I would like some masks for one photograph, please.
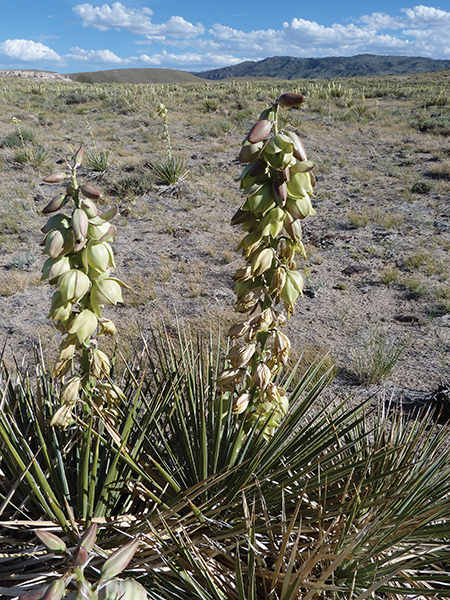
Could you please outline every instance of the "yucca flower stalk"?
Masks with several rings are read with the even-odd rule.
[[[281,330],[289,316],[293,314],[296,301],[303,289],[303,278],[297,270],[295,259],[297,254],[306,256],[301,237],[301,220],[315,213],[311,203],[315,181],[312,171],[314,163],[308,160],[302,141],[293,131],[278,130],[278,113],[280,108],[300,105],[304,100],[303,95],[292,93],[281,94],[262,114],[247,136],[239,154],[239,160],[245,164],[240,177],[240,186],[245,200],[231,220],[232,225],[240,225],[246,234],[239,246],[246,261],[245,266],[237,270],[234,276],[237,297],[236,312],[246,316],[244,320],[233,325],[228,333],[231,340],[231,347],[227,357],[228,366],[220,375],[217,382],[229,394],[234,413],[245,413],[245,417],[251,427],[257,421],[264,426],[266,435],[271,435],[288,411],[288,398],[285,390],[275,383],[276,376],[287,362],[290,351],[290,340]]]
[[[52,424],[67,428],[72,418],[72,410],[80,398],[93,400],[98,406],[105,406],[108,413],[114,413],[114,406],[124,395],[110,380],[110,361],[107,355],[99,349],[97,335],[114,335],[117,329],[112,321],[102,316],[102,310],[105,305],[115,305],[122,300],[122,288],[126,285],[110,273],[116,267],[111,242],[117,233],[111,222],[117,212],[117,205],[101,213],[94,202],[101,198],[101,193],[90,184],[78,185],[77,170],[82,162],[85,150],[81,145],[72,162],[66,164],[68,172],[56,172],[44,178],[44,182],[51,184],[66,182],[65,191],[54,197],[43,209],[43,213],[52,215],[42,229],[45,236],[41,244],[44,248],[43,253],[49,256],[44,265],[42,279],[55,286],[49,316],[64,336],[60,346],[59,359],[54,367],[53,375],[62,379],[61,406],[53,416]],[[68,204],[72,206],[71,213],[57,212]]]
[[[85,574],[85,570],[93,559],[97,560],[99,553],[95,549],[98,525],[92,523],[81,536],[74,550],[70,552],[61,538],[53,533],[45,530],[37,530],[35,534],[49,552],[57,554],[64,560],[65,569],[58,578],[51,583],[30,593],[26,594],[25,598],[40,600],[59,600],[74,587],[76,588],[76,598],[84,600],[144,600],[148,597],[145,588],[133,578],[122,579],[117,576],[127,567],[136,552],[140,543],[138,538],[133,539],[110,554],[101,566],[98,579],[94,582],[90,581]]]

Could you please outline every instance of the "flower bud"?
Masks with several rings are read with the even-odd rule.
[[[72,561],[74,566],[82,566],[86,564],[88,562],[89,558],[89,553],[86,548],[82,547],[83,546],[78,546],[75,551],[72,557]]]
[[[54,581],[52,585],[48,588],[44,595],[43,594],[42,600],[60,600],[63,598],[65,591],[65,579],[59,579]]]
[[[100,198],[102,196],[100,192],[90,184],[84,184],[80,186],[80,190],[85,197],[91,200],[96,200]]]
[[[77,376],[72,376],[62,388],[61,401],[64,404],[71,406],[75,404],[79,397],[79,392],[81,385],[81,379]]]
[[[307,156],[305,148],[301,140],[296,133],[292,132],[287,132],[287,134],[292,141],[294,149],[293,154],[296,159],[302,162],[307,160]]]
[[[56,172],[43,178],[44,183],[58,183],[64,180],[66,176],[66,174],[61,172]]]
[[[140,543],[141,542],[137,539],[131,541],[121,548],[115,551],[103,564],[100,573],[101,579],[111,579],[117,575],[126,568],[133,557]]]
[[[99,349],[95,348],[92,353],[91,372],[92,376],[99,379],[105,376],[109,376],[110,372],[110,363],[109,359],[106,354]]]
[[[66,544],[59,537],[52,533],[44,530],[36,530],[35,534],[46,547],[49,551],[62,553],[66,551]]]
[[[235,414],[240,414],[244,412],[247,408],[249,404],[251,397],[249,393],[246,393],[242,394],[237,398],[233,401],[232,412]]]
[[[61,195],[56,196],[42,209],[42,213],[45,214],[49,214],[55,212],[59,210],[63,207],[67,200],[67,196],[63,194],[59,194]]]
[[[85,152],[85,148],[81,145],[77,151],[74,157],[74,168],[78,168],[81,164],[84,157]]]
[[[98,279],[93,283],[90,295],[92,306],[97,314],[99,316],[101,306],[106,305],[116,305],[118,301],[123,303],[121,286],[121,282],[113,278],[106,278],[104,279]]]
[[[75,240],[76,242],[80,242],[84,240],[87,236],[88,224],[88,216],[82,209],[76,208],[73,210],[71,222]]]
[[[306,101],[303,95],[297,93],[289,92],[281,94],[277,99],[275,104],[285,107],[291,107],[296,106]]]
[[[96,540],[98,527],[96,523],[92,523],[85,532],[84,532],[79,540],[78,545],[79,547],[83,547],[89,552],[92,550],[95,544]]]
[[[249,133],[247,138],[250,143],[255,144],[262,141],[267,138],[271,131],[273,126],[273,122],[265,119],[257,122],[252,128]]]
[[[279,205],[283,206],[286,204],[287,196],[287,187],[285,182],[281,178],[277,178],[272,185],[275,200]]]
[[[251,383],[257,386],[261,390],[265,390],[272,377],[272,373],[269,367],[264,363],[260,362],[257,367],[251,379]]]

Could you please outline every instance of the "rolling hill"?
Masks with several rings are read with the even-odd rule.
[[[399,56],[379,56],[367,54],[349,57],[301,58],[287,57],[271,57],[257,62],[247,61],[233,66],[196,73],[199,77],[216,80],[237,77],[274,77],[287,80],[296,79],[325,79],[341,77],[397,75],[439,71],[450,69],[450,60],[436,60],[428,58]]]

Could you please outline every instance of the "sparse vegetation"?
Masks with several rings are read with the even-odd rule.
[[[62,592],[62,585],[45,590],[55,579],[80,595],[97,594],[99,575],[108,556],[133,541],[124,573],[113,572],[118,585],[107,589],[115,600],[130,586],[135,597],[153,600],[299,600],[430,599],[450,597],[449,486],[448,429],[431,409],[428,415],[396,411],[383,384],[432,391],[447,374],[450,255],[449,190],[445,124],[450,94],[450,73],[419,76],[289,81],[229,80],[123,84],[119,83],[0,81],[0,118],[4,135],[0,144],[0,302],[3,369],[0,376],[0,501],[2,548],[1,587],[42,585],[46,600]],[[239,147],[270,98],[281,98],[287,89],[306,95],[306,103],[285,112],[278,124],[292,140],[304,138],[317,180],[316,215],[310,214],[303,227],[306,289],[294,312],[292,300],[302,286],[287,287],[284,300],[292,314],[285,328],[292,352],[289,357],[273,325],[259,331],[252,364],[275,365],[271,390],[288,404],[268,437],[261,422],[250,428],[238,413],[238,395],[217,388],[218,377],[238,356],[225,334],[236,320],[232,310],[236,292],[232,276],[241,268],[235,249],[243,236],[228,225],[238,206],[262,190],[248,186],[243,200],[237,190]],[[81,182],[106,194],[95,200],[101,215],[116,202],[118,235],[110,249],[108,273],[95,273],[68,248],[62,257],[94,283],[118,277],[131,285],[100,317],[117,323],[117,338],[103,345],[103,360],[96,339],[82,340],[79,357],[95,356],[96,382],[87,377],[64,430],[50,425],[83,365],[72,358],[61,383],[54,368],[76,318],[89,307],[90,295],[72,297],[67,331],[44,331],[50,299],[47,285],[39,279],[43,263],[37,248],[46,219],[39,211],[59,198],[42,183],[42,170],[60,172],[85,136],[88,144],[115,152],[106,169],[96,170],[86,159],[76,167]],[[291,244],[290,223],[284,214],[282,228],[263,236],[265,247],[244,252],[244,261],[270,296],[261,295],[261,308],[242,317],[256,323],[266,309],[281,311],[281,303],[268,307],[283,269],[291,275],[301,254],[276,254]],[[182,161],[177,185],[160,185],[148,164],[170,158]],[[268,156],[263,191],[283,208],[280,171]],[[47,162],[15,160],[14,153],[24,148],[48,148]],[[100,386],[109,384],[121,391],[121,402],[101,403]],[[163,129],[155,108],[163,97],[171,127]],[[256,220],[243,234],[254,235],[265,215],[250,211]],[[83,225],[73,216],[54,232]],[[280,157],[289,154],[288,141],[280,139]],[[44,522],[57,538],[35,531]],[[79,198],[74,181],[63,195]],[[54,272],[51,280],[59,291],[64,281]],[[263,406],[261,414],[272,419],[271,406]],[[86,132],[86,113],[96,139]],[[83,531],[89,532],[87,545],[79,541]],[[20,119],[21,137],[11,117]],[[59,257],[51,256],[45,274]],[[274,181],[281,194],[271,195]],[[255,251],[267,250],[259,262]],[[373,387],[360,392],[354,384]]]

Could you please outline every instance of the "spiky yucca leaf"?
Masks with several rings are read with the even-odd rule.
[[[139,535],[142,543],[131,564],[152,598],[266,600],[325,597],[362,600],[376,593],[395,600],[414,593],[427,598],[450,597],[448,526],[450,517],[450,464],[445,449],[447,431],[435,428],[431,416],[415,420],[385,410],[373,411],[369,422],[365,406],[351,408],[346,404],[324,407],[320,397],[327,378],[318,381],[313,366],[290,392],[291,409],[280,429],[267,441],[257,428],[245,433],[229,411],[220,419],[215,408],[222,400],[214,384],[220,368],[220,349],[181,332],[175,345],[162,335],[146,342],[145,365],[127,369],[122,382],[127,396],[114,425],[99,415],[85,424],[82,411],[75,429],[56,433],[47,424],[55,392],[41,367],[39,394],[33,393],[31,381],[22,376],[15,385],[5,379],[2,385],[3,404],[1,457],[4,531],[15,518],[31,525],[43,516],[64,530],[69,540],[72,527],[83,528],[90,519],[100,524],[99,540],[109,552],[124,544],[130,536]],[[23,537],[21,551],[30,553],[34,543]],[[76,460],[86,448],[90,459]],[[18,544],[11,539],[10,548],[17,553]],[[17,559],[5,565],[17,570]],[[135,372],[147,373],[136,381]],[[22,571],[30,567],[21,561]]]

